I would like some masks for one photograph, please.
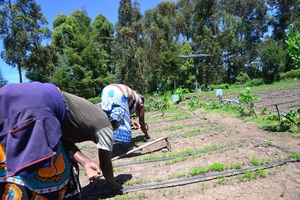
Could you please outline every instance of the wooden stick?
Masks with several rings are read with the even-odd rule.
[[[136,148],[129,151],[125,153],[120,155],[113,158],[112,157],[112,161],[113,161],[120,158],[130,154],[141,149],[151,145],[165,139],[165,141],[168,137],[166,136],[164,137],[158,138],[150,142]]]
[[[277,104],[275,106],[278,114],[279,120],[280,123],[281,121],[281,119],[279,111]]]

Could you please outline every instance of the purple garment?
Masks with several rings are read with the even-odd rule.
[[[1,88],[0,89],[0,141],[4,146],[6,154],[7,176],[15,175],[16,173],[25,175],[42,163],[44,165],[48,158],[50,158],[55,155],[57,146],[62,134],[61,129],[61,124],[65,117],[65,106],[61,94],[55,85],[48,83],[30,82],[32,83],[9,84]]]

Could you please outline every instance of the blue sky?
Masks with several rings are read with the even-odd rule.
[[[119,0],[36,0],[37,4],[41,5],[42,13],[47,18],[49,28],[52,29],[52,22],[57,15],[61,14],[65,14],[69,16],[71,13],[77,9],[82,10],[82,9],[86,10],[88,15],[90,16],[93,22],[95,17],[99,14],[103,14],[111,23],[115,24],[118,18],[118,12]],[[17,69],[10,66],[6,65],[4,61],[0,57],[0,64],[2,71],[3,77],[10,83],[19,82],[19,78]],[[140,4],[140,8],[142,13],[147,9],[151,9],[155,7],[160,3],[166,0],[137,0]],[[29,80],[24,80],[25,76],[24,74],[23,79],[24,83]],[[2,52],[2,40],[0,46]]]

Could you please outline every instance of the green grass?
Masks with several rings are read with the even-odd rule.
[[[298,159],[300,158],[300,154],[296,153],[292,153],[288,156],[291,158]]]
[[[119,196],[114,197],[113,200],[124,200],[139,199],[147,199],[146,193],[142,192],[138,192],[137,194],[129,194],[129,193],[125,195]]]

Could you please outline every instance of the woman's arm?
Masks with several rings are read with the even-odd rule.
[[[64,146],[68,149],[67,150],[71,151],[76,161],[85,168],[87,175],[90,181],[93,180],[99,179],[102,175],[101,169],[100,168],[98,164],[90,159],[80,151],[76,145],[72,143],[65,141],[63,141]]]
[[[102,175],[101,169],[100,168],[98,164],[90,159],[86,156],[80,151],[76,151],[78,152],[75,152],[74,157],[77,162],[85,168],[87,175],[90,181],[100,179]]]
[[[103,172],[103,176],[104,176],[107,182],[109,187],[115,190],[119,190],[122,189],[122,185],[116,182],[114,176],[113,172],[113,168],[111,158],[112,160],[112,155],[110,151],[107,151],[100,149],[99,148],[98,153],[99,159],[102,172]]]
[[[140,126],[141,126],[141,130],[142,130],[144,134],[146,139],[150,139],[150,137],[147,130],[147,124],[145,123],[144,116],[144,106],[142,106],[139,111],[138,113]]]

